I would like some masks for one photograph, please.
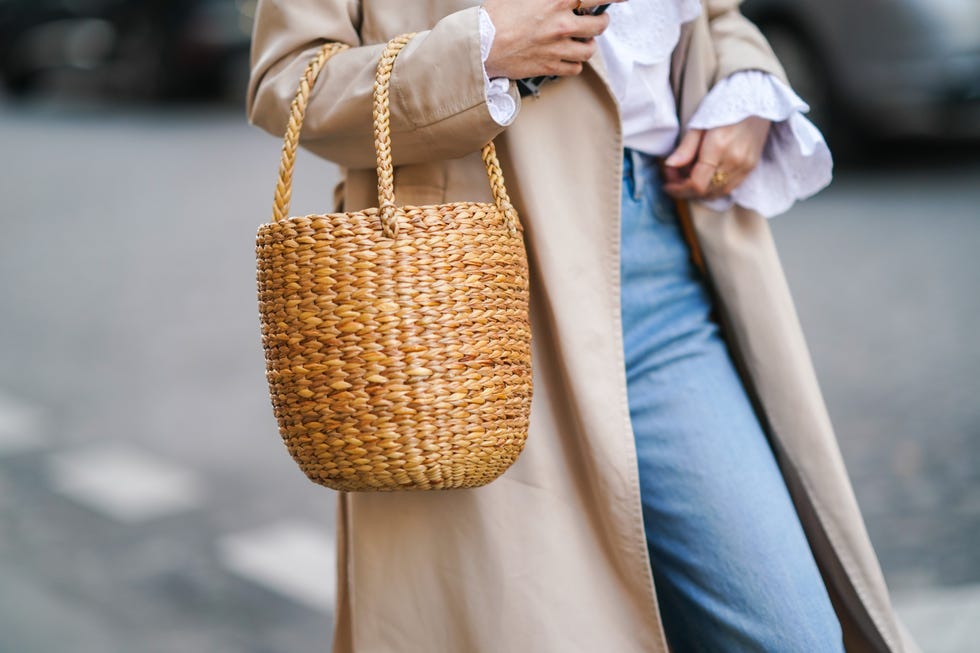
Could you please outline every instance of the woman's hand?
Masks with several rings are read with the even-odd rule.
[[[495,27],[495,35],[492,47],[485,65],[489,77],[505,77],[516,79],[549,75],[568,76],[580,74],[584,62],[596,52],[595,38],[605,30],[609,22],[608,13],[597,16],[577,15],[572,11],[581,4],[581,9],[588,9],[610,1],[583,0],[580,4],[577,0],[485,0],[483,5]],[[617,3],[626,0],[610,0]]]
[[[691,129],[687,132],[676,149],[665,161],[665,192],[676,198],[697,199],[712,199],[730,194],[749,174],[759,162],[772,124],[769,120],[755,116],[751,116],[738,123],[708,130]]]

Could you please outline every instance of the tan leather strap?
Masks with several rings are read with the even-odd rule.
[[[707,274],[701,250],[696,236],[690,211],[690,205],[688,201],[684,200],[676,200],[677,209],[679,220],[683,235],[689,247],[692,261],[700,270],[703,275]]]

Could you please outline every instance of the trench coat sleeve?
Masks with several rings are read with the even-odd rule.
[[[277,136],[284,134],[291,102],[308,61],[325,41],[349,43],[352,47],[335,55],[325,66],[312,92],[301,137],[301,145],[315,154],[349,168],[373,168],[375,164],[372,109],[375,70],[385,43],[362,43],[360,28],[361,2],[354,0],[259,0],[251,48],[251,72],[245,100],[249,122]],[[447,15],[430,28],[419,32],[397,57],[391,79],[392,163],[398,165],[457,158],[478,150],[505,128],[493,120],[486,102],[479,34],[479,6],[472,6]],[[517,85],[512,82],[510,92],[520,107]]]
[[[742,0],[705,0],[711,37],[714,46],[718,64],[715,77],[711,82],[712,86],[719,81],[740,70],[754,69],[768,72],[788,84],[788,80],[784,69],[767,41],[758,28],[741,13],[739,7]]]

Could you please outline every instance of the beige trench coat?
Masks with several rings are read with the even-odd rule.
[[[399,56],[393,72],[392,121],[397,203],[415,205],[463,200],[491,201],[478,150],[495,137],[510,194],[523,220],[531,269],[533,397],[529,438],[521,457],[504,475],[485,487],[467,490],[393,493],[337,493],[338,577],[334,653],[654,653],[667,652],[643,529],[635,448],[628,408],[619,305],[619,223],[622,141],[617,103],[608,85],[599,53],[580,74],[545,86],[540,97],[519,99],[519,116],[505,131],[491,119],[485,103],[479,48],[477,2],[470,0],[259,0],[247,105],[249,120],[276,135],[283,134],[288,106],[308,58],[325,39],[358,45],[329,61],[313,93],[302,142],[309,150],[342,166],[347,181],[335,192],[336,210],[377,206],[370,104],[375,64],[384,41],[404,32],[421,32]],[[847,653],[920,651],[895,613],[849,481],[765,217],[737,208],[721,215],[693,205],[693,220],[728,334],[843,627]],[[673,59],[672,79],[683,125],[713,83],[736,70],[754,68],[785,76],[764,39],[738,12],[738,0],[707,0],[701,17],[685,25]]]

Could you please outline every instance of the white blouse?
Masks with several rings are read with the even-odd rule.
[[[773,121],[759,164],[728,197],[702,202],[710,208],[721,211],[736,203],[770,217],[786,212],[797,200],[807,198],[829,184],[832,174],[832,156],[820,131],[802,114],[810,108],[785,82],[763,71],[747,70],[735,73],[717,83],[705,97],[688,123],[688,128],[708,129],[736,123],[753,114]],[[609,6],[610,22],[606,31],[597,38],[611,87],[619,105],[625,146],[662,157],[673,151],[680,132],[675,101],[669,80],[670,57],[679,39],[681,24],[697,17],[702,10],[701,0],[631,0]],[[517,105],[508,92],[509,78],[489,79],[484,69],[487,100],[491,115],[500,125],[509,125],[517,115]],[[496,31],[486,11],[480,10],[481,55],[485,63]]]

